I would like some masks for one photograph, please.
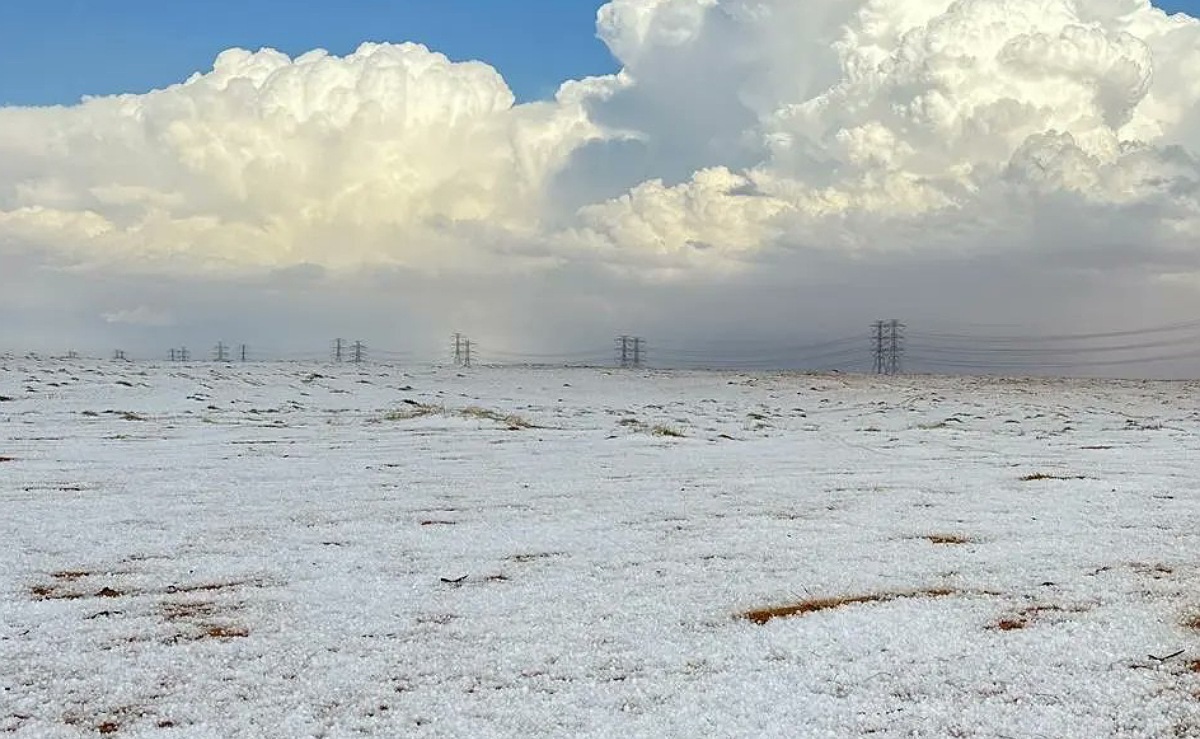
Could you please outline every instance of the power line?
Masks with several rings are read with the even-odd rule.
[[[1125,338],[1129,337],[1194,330],[1200,329],[1200,321],[1188,321],[1143,328],[1101,332],[1051,335],[1040,334],[1026,335],[1009,334],[1007,335],[982,333],[976,334],[931,331],[914,333],[913,338],[940,340],[962,340],[974,342],[1013,343],[1062,343],[1103,339]]]

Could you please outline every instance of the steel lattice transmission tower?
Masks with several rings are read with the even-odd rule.
[[[880,375],[895,375],[900,374],[902,366],[902,359],[904,352],[904,333],[905,325],[896,319],[876,321],[873,325],[871,341],[874,373]]]
[[[471,340],[460,333],[453,334],[454,343],[453,354],[455,366],[470,367],[472,363],[472,354],[473,344]]]
[[[642,368],[645,354],[645,340],[641,337],[623,335],[616,339],[618,354],[619,366],[623,368]]]

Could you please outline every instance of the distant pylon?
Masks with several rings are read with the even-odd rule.
[[[619,366],[623,368],[639,368],[643,366],[645,341],[642,337],[623,335],[616,339]]]
[[[871,336],[874,374],[883,375],[894,375],[901,374],[904,336],[903,332],[905,325],[896,319],[876,321],[872,326],[873,332]]]
[[[460,366],[467,367],[471,366],[472,360],[472,344],[471,340],[460,333],[455,333],[453,336],[453,348],[454,366]]]

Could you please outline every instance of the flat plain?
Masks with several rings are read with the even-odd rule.
[[[378,365],[71,362],[0,358],[0,736],[393,736],[1200,737],[1200,384],[1098,380],[911,377],[537,368],[424,368]]]

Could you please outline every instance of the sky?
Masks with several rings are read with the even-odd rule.
[[[152,0],[117,0],[98,4],[89,0],[50,0],[46,2],[13,2],[0,5],[0,103],[12,105],[72,104],[85,95],[143,92],[182,81],[193,73],[208,69],[220,51],[236,46],[252,49],[271,47],[295,56],[318,47],[339,55],[351,52],[365,41],[418,41],[457,60],[481,59],[498,68],[521,100],[552,97],[561,81],[617,71],[617,64],[596,35],[595,21],[598,4],[581,0],[525,0],[520,3],[498,3],[487,0],[357,0],[353,3],[306,3],[302,13],[289,0],[211,0],[201,3],[165,3]]]
[[[451,331],[467,332],[497,360],[589,355],[623,333],[646,335],[661,357],[761,361],[844,356],[823,348],[864,334],[874,319],[900,317],[910,325],[912,361],[936,369],[1041,368],[1177,376],[1200,375],[1200,329],[1188,324],[1200,304],[1200,25],[1185,15],[1170,17],[1143,0],[803,0],[615,0],[611,2],[406,0],[306,5],[302,14],[283,0],[186,2],[48,0],[0,5],[0,313],[0,351],[124,348],[151,357],[185,343],[246,342],[276,356],[321,350],[334,335],[362,338],[385,353],[437,354]],[[1177,0],[1162,9],[1200,15],[1200,2]],[[1080,337],[1048,347],[1045,335]]]

